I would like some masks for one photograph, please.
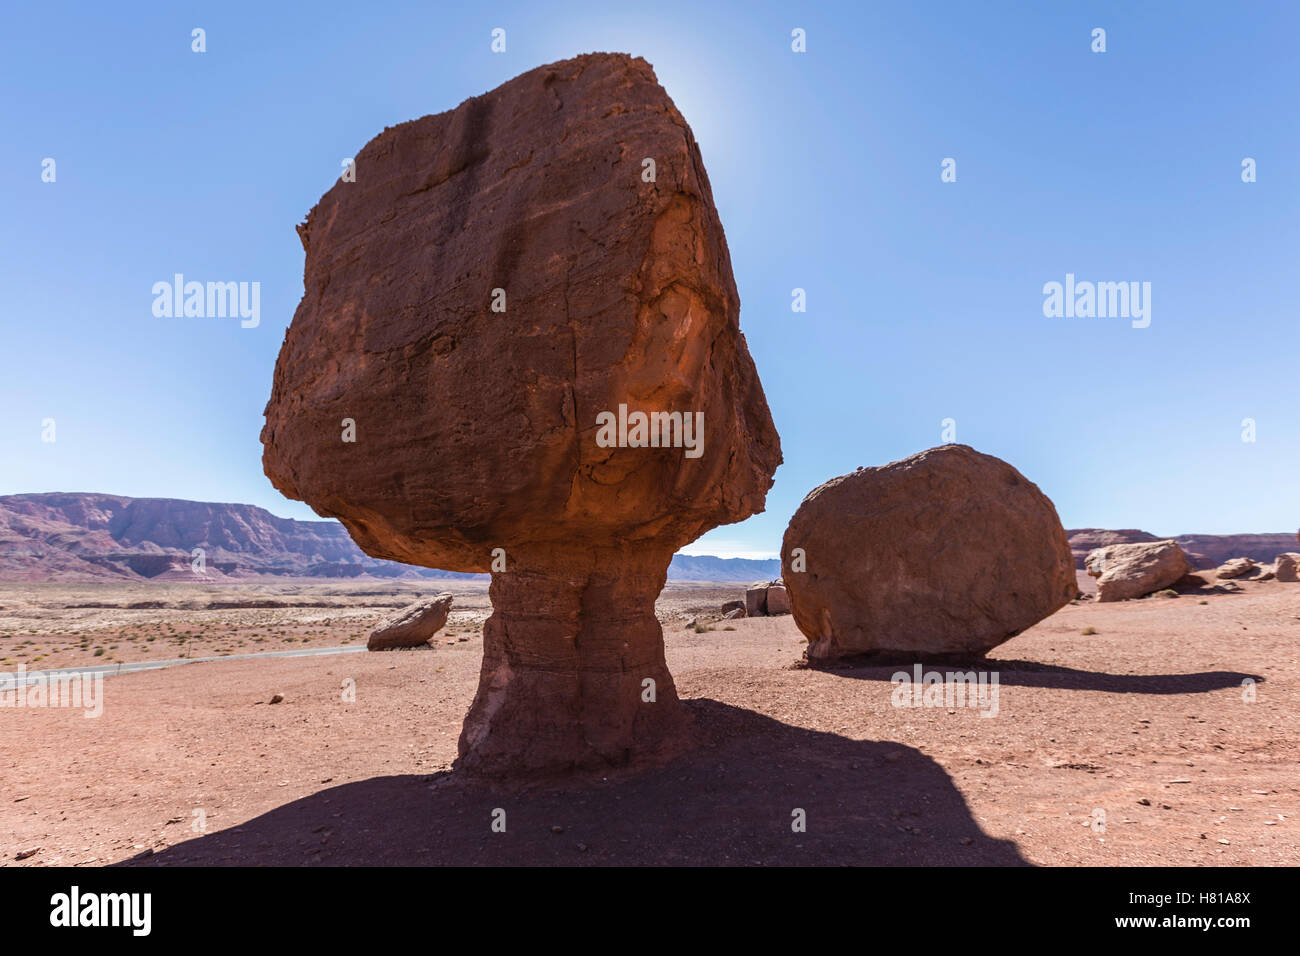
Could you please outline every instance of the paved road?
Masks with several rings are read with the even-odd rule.
[[[8,675],[10,679],[2,682],[5,688],[30,685],[41,678],[79,675],[93,676],[97,674],[105,676],[166,668],[181,665],[204,662],[265,658],[299,657],[366,652],[365,646],[342,646],[322,648],[308,648],[292,650],[151,661],[130,662],[49,670],[29,670],[21,682],[17,682],[15,672]]]

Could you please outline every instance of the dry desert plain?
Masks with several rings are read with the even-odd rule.
[[[231,659],[108,676],[100,718],[69,708],[0,708],[0,854],[4,865],[591,864],[1243,865],[1300,863],[1300,640],[1300,585],[1243,580],[1238,591],[1103,604],[1079,600],[970,665],[999,675],[998,714],[984,718],[977,707],[894,707],[893,665],[814,670],[799,664],[805,642],[789,616],[719,621],[718,605],[743,593],[743,585],[669,585],[657,601],[671,672],[695,719],[695,747],[662,768],[495,788],[451,773],[459,730],[477,685],[483,622],[490,610],[485,584],[474,581],[277,581],[206,587],[188,584],[0,583],[0,671],[207,657]],[[363,646],[370,627],[394,608],[442,589],[457,593],[452,616],[429,650],[248,658],[243,653]],[[496,810],[505,811],[505,833],[491,829]],[[798,809],[806,816],[806,833],[791,830]]]

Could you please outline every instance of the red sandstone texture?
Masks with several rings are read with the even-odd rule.
[[[828,481],[808,495],[791,520],[782,545],[783,574],[796,624],[809,639],[808,660],[818,662],[869,654],[923,656],[982,654],[1058,610],[1079,594],[1068,541],[1051,500],[1009,464],[964,445],[950,443],[881,467],[868,468]]]
[[[622,764],[662,753],[681,728],[682,719],[653,607],[674,551],[710,528],[760,512],[781,456],[778,438],[739,325],[739,302],[724,236],[694,136],[644,60],[599,53],[540,67],[452,110],[385,129],[356,156],[356,182],[337,182],[298,228],[306,251],[304,294],[280,353],[263,435],[265,471],[280,491],[342,521],[362,549],[376,557],[456,571],[492,571],[493,617],[487,622],[481,682],[459,743],[463,767],[491,773]],[[598,439],[599,415],[673,412],[702,423],[702,454],[683,447],[605,447]],[[345,418],[355,425],[355,442],[342,441]]]

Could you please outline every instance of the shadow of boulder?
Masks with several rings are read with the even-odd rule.
[[[1162,695],[1204,693],[1232,687],[1240,688],[1244,679],[1263,684],[1264,676],[1232,671],[1212,671],[1193,673],[1136,675],[1091,671],[1031,661],[982,658],[932,657],[921,662],[923,671],[970,671],[998,674],[999,685],[1055,689]],[[915,656],[907,659],[872,657],[824,665],[801,665],[848,678],[889,682],[894,674],[901,671],[914,678]]]
[[[663,767],[638,773],[519,787],[491,786],[448,772],[433,775],[378,777],[326,789],[231,828],[188,841],[123,865],[952,865],[1027,865],[1014,844],[984,835],[946,771],[916,749],[892,742],[860,741],[785,724],[757,713],[706,699],[685,702],[695,713],[700,745]],[[491,830],[496,810],[505,811],[505,833]],[[799,809],[806,815],[806,833],[791,829]]]

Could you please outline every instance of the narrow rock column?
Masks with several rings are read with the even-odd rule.
[[[544,769],[583,768],[646,762],[668,754],[687,720],[665,662],[661,627],[655,615],[655,601],[664,584],[671,554],[653,546],[642,550],[574,549],[558,554],[512,556],[511,570],[493,575],[490,591],[494,611],[484,628],[484,655],[478,692],[467,716],[459,741],[460,767],[496,775]]]

